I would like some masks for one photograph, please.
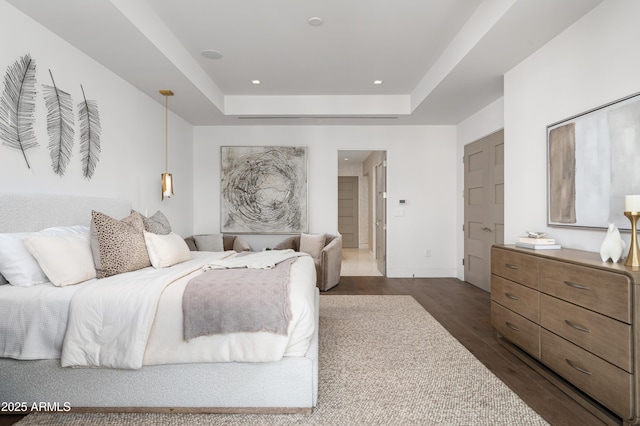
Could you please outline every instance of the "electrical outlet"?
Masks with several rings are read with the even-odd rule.
[[[426,249],[425,252],[425,257],[431,257],[432,253],[431,255],[431,249]]]

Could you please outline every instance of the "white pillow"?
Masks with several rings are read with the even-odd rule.
[[[222,234],[207,234],[205,235],[195,235],[193,236],[197,250],[199,251],[222,252],[224,251],[223,236]]]
[[[22,238],[29,236],[40,235],[63,235],[84,233],[88,233],[89,229],[87,226],[76,225],[78,226],[60,227],[52,227],[38,232],[16,233],[8,233],[0,234],[0,272],[10,284],[17,286],[29,286],[44,283],[49,281],[36,260],[28,251],[22,242]]]
[[[144,231],[145,242],[151,264],[155,268],[162,268],[174,265],[191,259],[191,253],[184,239],[178,235],[172,232],[166,235],[156,234]]]
[[[91,249],[89,233],[56,236],[42,235],[28,236],[23,238],[23,242],[26,248],[37,261],[39,265],[52,284],[59,287],[76,284],[97,277]]]
[[[321,252],[325,245],[326,239],[326,234],[309,234],[301,233],[299,252],[308,253],[312,257],[317,259],[321,257]]]

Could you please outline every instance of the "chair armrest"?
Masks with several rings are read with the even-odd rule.
[[[340,280],[342,253],[342,236],[338,235],[327,245],[323,249],[321,253],[321,275],[319,285],[320,290],[326,291],[338,284]]]
[[[233,244],[233,248],[236,252],[251,251],[251,248],[249,244],[241,237],[236,237]]]

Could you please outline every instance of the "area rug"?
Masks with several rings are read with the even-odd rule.
[[[508,425],[543,425],[548,424],[479,361],[410,296],[374,296],[322,295],[321,300],[320,323],[319,397],[317,406],[310,415],[294,414],[244,414],[240,415],[198,414],[39,413],[30,415],[19,422],[19,426],[52,424],[94,426],[131,425]]]

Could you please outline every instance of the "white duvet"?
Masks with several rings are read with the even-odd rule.
[[[278,335],[266,332],[250,333],[233,333],[221,335],[201,336],[187,342],[183,340],[183,325],[182,294],[188,280],[183,280],[167,288],[159,304],[156,319],[152,329],[144,359],[144,365],[192,362],[228,362],[233,361],[256,362],[272,362],[280,360],[284,356],[305,356],[315,330],[315,300],[316,288],[315,267],[311,256],[298,257],[292,265],[289,286],[289,297],[292,313],[292,317],[287,336]],[[228,264],[235,264],[236,258],[232,258]],[[216,263],[222,265],[225,261]]]
[[[19,287],[6,284],[0,286],[0,357],[24,360],[47,359],[55,359],[60,357],[67,324],[69,305],[71,299],[77,290],[89,282],[81,284],[63,287],[57,287],[50,283],[45,283],[27,287]]]
[[[185,342],[182,338],[182,293],[188,281],[202,272],[204,265],[220,260],[236,253],[193,252],[192,260],[167,268],[159,269],[147,268],[98,280],[92,280],[74,288],[68,306],[68,319],[60,356],[62,365],[72,367],[102,367],[135,369],[145,365],[202,362],[224,362],[228,361],[251,362],[277,361],[283,356],[304,356],[315,331],[315,269],[311,257],[301,257],[292,265],[289,295],[293,315],[287,336],[264,333],[233,333],[224,335],[204,336]],[[39,350],[29,351],[29,357],[18,357],[22,359],[52,358],[56,349],[43,344]],[[16,347],[23,343],[1,341],[0,347]],[[65,288],[54,288],[44,291],[45,295]],[[24,335],[27,327],[23,327],[22,333],[15,333]],[[15,357],[4,352],[2,356]],[[62,341],[59,335],[55,344]]]

